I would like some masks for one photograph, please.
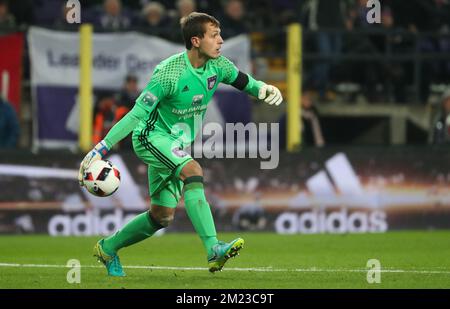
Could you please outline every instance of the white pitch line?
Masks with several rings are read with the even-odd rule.
[[[266,272],[326,272],[330,273],[349,272],[357,272],[366,273],[368,269],[342,269],[310,268],[298,268],[294,269],[280,268],[272,268],[226,268],[227,271],[243,271]],[[152,266],[126,265],[122,268],[135,269],[162,270],[198,271],[199,270],[203,271],[209,269],[204,267],[187,267],[165,266]],[[450,270],[412,270],[390,269],[381,269],[380,273],[398,273],[421,274],[441,274],[450,275]],[[44,268],[72,268],[72,266],[53,264],[29,264],[7,263],[0,263],[0,267]],[[82,268],[104,268],[100,265],[81,265]]]

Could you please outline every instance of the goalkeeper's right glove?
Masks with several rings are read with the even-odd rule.
[[[267,85],[265,84],[259,89],[258,96],[259,99],[262,100],[270,105],[274,104],[278,106],[283,100],[280,90],[276,87],[271,85]]]
[[[89,167],[92,162],[103,159],[107,154],[110,150],[104,140],[102,140],[86,155],[80,164],[78,179],[80,186],[84,185],[83,179],[85,170]]]

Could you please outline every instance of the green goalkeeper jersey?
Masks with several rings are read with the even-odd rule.
[[[112,128],[104,139],[110,148],[127,135],[134,129],[138,131],[147,130],[147,132],[155,130],[176,136],[182,139],[183,144],[188,145],[193,142],[201,126],[208,105],[220,82],[231,85],[237,78],[239,71],[233,63],[223,56],[208,60],[202,68],[193,68],[188,58],[187,51],[170,57],[156,66],[150,81],[137,99],[134,108],[120,121]],[[257,98],[259,88],[265,83],[255,80],[248,74],[248,82],[243,90]]]

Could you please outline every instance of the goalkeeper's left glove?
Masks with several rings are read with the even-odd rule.
[[[109,151],[110,150],[104,140],[102,140],[86,155],[80,164],[78,178],[80,186],[84,185],[83,179],[85,170],[89,167],[92,162],[103,159]]]
[[[283,99],[280,90],[276,87],[271,85],[267,85],[265,84],[259,89],[258,98],[271,105],[274,104],[278,106],[278,105],[282,103]]]

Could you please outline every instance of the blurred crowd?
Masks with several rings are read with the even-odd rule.
[[[178,0],[160,1],[138,0],[95,0],[85,1],[81,0],[81,21],[84,23],[88,22],[93,24],[96,31],[118,31],[137,30],[176,41],[183,40],[179,33],[179,19],[194,11],[202,11],[213,15],[220,20],[223,28],[222,34],[227,37],[246,32],[255,27],[276,26],[281,20],[267,8],[282,6],[287,10],[296,11],[296,1],[248,0],[244,1],[238,0],[215,0],[211,1],[201,0]],[[72,28],[66,21],[66,13],[71,9],[66,7],[66,0],[18,0],[12,1],[0,0],[0,27],[24,25],[35,25],[47,27]]]
[[[306,39],[305,51],[318,53],[319,59],[310,66],[308,82],[318,90],[321,98],[326,98],[334,80],[358,83],[369,102],[391,102],[404,103],[413,100],[408,94],[408,86],[417,82],[415,100],[426,103],[429,97],[431,83],[448,83],[450,74],[450,59],[436,60],[431,54],[448,54],[450,50],[450,0],[413,0],[409,1],[393,0],[380,1],[380,23],[370,23],[368,17],[376,18],[371,7],[367,7],[368,0],[347,1],[321,0],[303,1],[300,12],[300,19],[305,28],[312,31]],[[416,56],[429,52],[430,57],[421,62],[420,67],[416,67]]]
[[[311,145],[320,146],[325,144],[325,138],[320,129],[319,117],[312,101],[326,102],[335,100],[338,85],[349,84],[358,85],[354,96],[363,94],[365,101],[390,103],[429,102],[432,84],[450,85],[450,0],[380,0],[380,23],[369,23],[367,16],[378,17],[367,6],[368,0],[169,0],[161,1],[139,0],[81,0],[81,21],[92,23],[97,31],[139,31],[180,43],[182,39],[179,27],[179,19],[194,11],[203,11],[219,18],[224,39],[243,33],[264,33],[263,45],[266,52],[284,56],[286,43],[284,29],[290,22],[300,22],[305,30],[303,46],[304,60],[304,84],[307,90],[303,105],[303,120],[307,129],[304,133]],[[32,25],[68,30],[76,30],[78,25],[66,23],[66,0],[0,0],[0,33],[5,30]],[[129,75],[124,82],[124,89],[120,94],[102,93],[97,96],[93,141],[98,140],[104,132],[127,112],[138,93],[136,77]],[[450,121],[441,121],[444,130],[449,136]],[[450,109],[444,104],[438,115],[450,113]],[[449,138],[430,138],[430,141],[443,142]],[[356,101],[355,97],[349,96],[346,101]],[[436,119],[432,130],[440,126]],[[439,136],[431,132],[429,136]]]

